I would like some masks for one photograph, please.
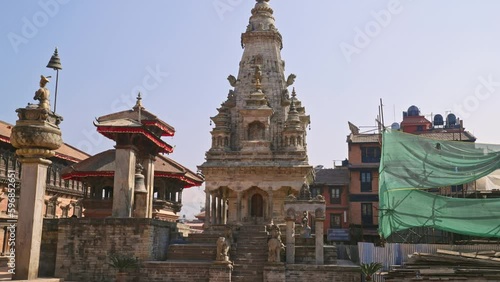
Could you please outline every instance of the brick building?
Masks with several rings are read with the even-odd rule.
[[[333,169],[329,168],[328,169],[318,168],[315,169],[315,179],[310,188],[312,196],[322,195],[325,199],[326,203],[326,208],[324,225],[325,235],[331,234],[326,238],[333,241],[345,241],[349,239],[346,235],[349,234],[349,172],[346,166],[340,166]]]

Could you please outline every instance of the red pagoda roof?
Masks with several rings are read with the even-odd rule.
[[[63,179],[78,179],[92,177],[113,177],[115,168],[115,149],[111,149],[95,155],[79,163],[67,167],[62,170],[61,173]],[[202,177],[171,159],[165,156],[160,155],[156,157],[155,166],[155,177],[177,179],[183,183],[183,187],[187,188],[195,186],[199,186],[205,181]]]
[[[134,121],[147,127],[153,132],[159,132],[159,134],[154,134],[161,136],[173,136],[175,133],[175,128],[160,119],[155,115],[146,110],[141,105],[137,106],[137,104],[133,109],[110,114],[102,116],[97,119],[98,124],[109,122],[113,122],[121,120],[125,120]]]

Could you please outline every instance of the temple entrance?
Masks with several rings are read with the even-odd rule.
[[[251,208],[250,213],[251,217],[262,217],[264,216],[263,209],[264,206],[263,201],[264,203],[262,195],[258,194],[254,194],[251,198]]]

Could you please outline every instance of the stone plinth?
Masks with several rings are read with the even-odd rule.
[[[264,266],[263,275],[263,282],[279,282],[286,281],[286,277],[285,268],[284,264],[274,264],[276,265],[272,265]]]
[[[209,281],[212,282],[231,282],[231,275],[233,267],[231,263],[229,262],[216,262],[210,267],[209,272]]]
[[[47,168],[51,161],[46,159],[55,155],[54,150],[62,145],[61,133],[57,125],[63,119],[44,108],[40,108],[36,105],[32,105],[17,110],[19,118],[12,130],[10,139],[13,146],[17,149],[16,152],[22,165],[20,190],[19,211],[16,232],[16,256],[14,280],[28,279],[32,280],[37,278],[38,274],[42,233],[44,200],[46,185]]]
[[[324,222],[324,218],[316,218],[315,223],[315,228],[316,232],[315,243],[316,263],[318,265],[323,265],[324,263],[324,241],[323,236]]]

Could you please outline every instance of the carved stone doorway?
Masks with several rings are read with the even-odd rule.
[[[262,195],[261,195],[257,193],[251,197],[251,208],[250,213],[251,217],[264,217],[264,201]]]

